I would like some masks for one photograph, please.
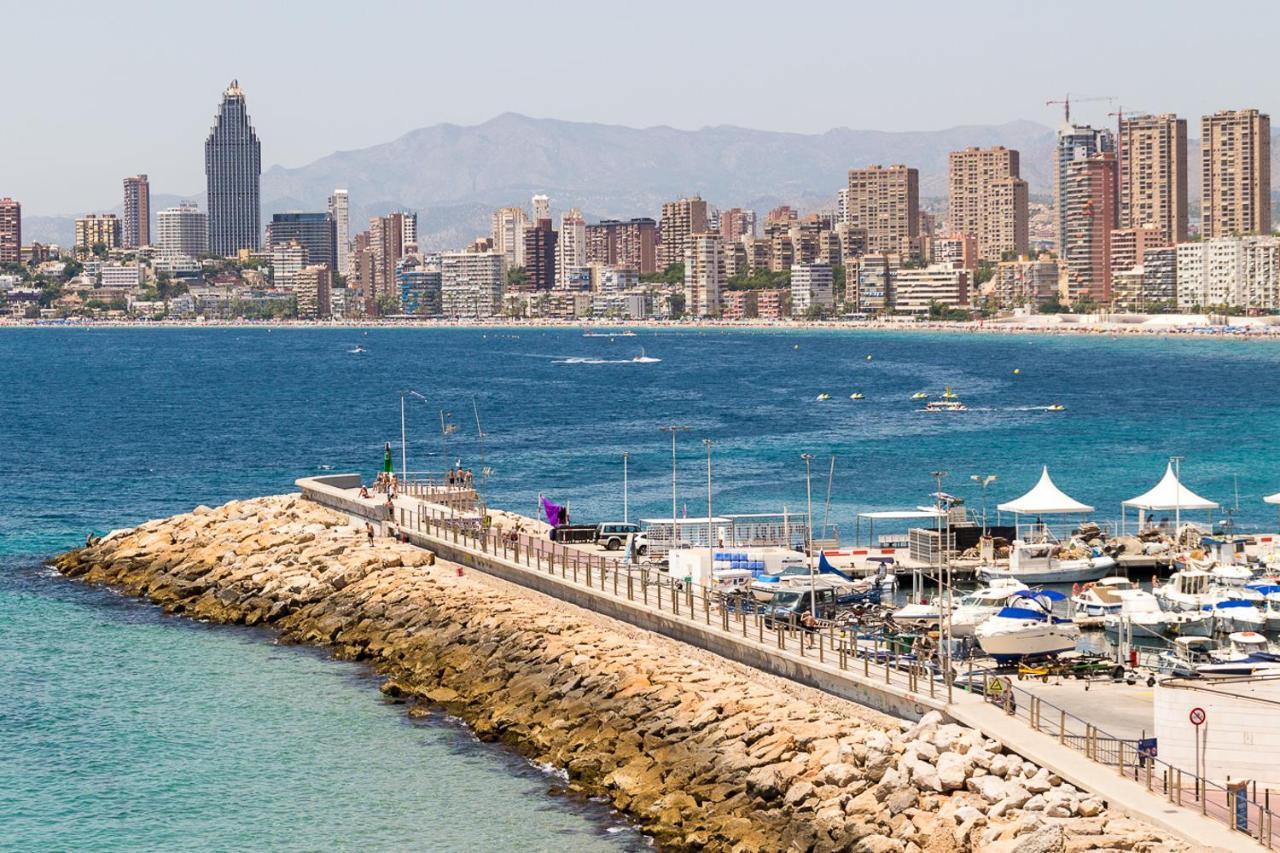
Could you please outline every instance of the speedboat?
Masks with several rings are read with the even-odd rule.
[[[365,348],[361,345],[357,344],[353,349],[348,350],[348,354],[363,354],[367,352]]]
[[[927,399],[928,395],[926,392],[920,391],[911,395],[910,400],[918,400]]]
[[[941,621],[941,611],[937,604],[920,602],[921,603],[910,603],[892,612],[892,620],[899,625],[922,626],[935,626]]]
[[[921,411],[928,412],[960,412],[967,411],[967,407],[963,403],[958,400],[930,400]]]
[[[1055,553],[1059,546],[1052,542],[1030,543],[1015,539],[1011,547],[1008,567],[982,566],[978,568],[979,577],[988,580],[999,578],[1015,578],[1031,585],[1058,583],[1070,583],[1096,580],[1103,577],[1117,565],[1115,559],[1094,550],[1083,558],[1059,559]]]
[[[816,397],[817,401],[827,401],[831,399],[830,394],[823,392]]]
[[[1275,633],[1280,632],[1280,585],[1269,583],[1251,583],[1247,588],[1261,596],[1260,605],[1265,618],[1264,630],[1269,633]]]
[[[1212,621],[1209,614],[1186,611],[1164,611],[1153,594],[1137,588],[1116,591],[1113,595],[1120,601],[1120,609],[1106,613],[1103,618],[1103,629],[1108,639],[1114,642],[1125,632],[1136,643],[1152,640],[1165,643],[1168,637],[1207,637],[1211,635]]]
[[[855,400],[860,400],[864,399],[864,395],[860,392],[855,392],[850,395],[850,399]]]
[[[632,358],[632,363],[657,363],[661,361],[661,358],[649,357],[645,354],[643,347],[641,349],[640,354]]]
[[[1012,578],[997,579],[989,585],[969,593],[961,597],[951,615],[950,622],[952,635],[956,637],[968,637],[973,635],[976,627],[998,612],[1003,607],[1007,605],[1012,597],[1029,589],[1024,583]]]
[[[1053,616],[1052,601],[1065,599],[1064,595],[1048,590],[1023,593],[1015,599],[1016,606],[1006,606],[976,627],[975,636],[984,653],[1001,663],[1050,657],[1073,650],[1079,637],[1079,629],[1071,620]]]
[[[1245,631],[1250,632],[1261,632],[1266,626],[1266,617],[1251,601],[1236,599],[1225,599],[1206,606],[1203,608],[1213,616],[1215,632],[1228,633]]]
[[[1206,606],[1224,599],[1223,594],[1211,584],[1211,577],[1208,572],[1196,570],[1186,570],[1172,573],[1167,583],[1157,587],[1152,591],[1164,607],[1171,610],[1200,611]]]
[[[1067,410],[1064,405],[1055,403],[1045,407],[1045,410],[1051,412],[1059,412]]]
[[[1160,668],[1175,675],[1186,677],[1222,677],[1256,675],[1261,673],[1274,674],[1280,671],[1280,657],[1268,651],[1265,638],[1254,632],[1237,632],[1230,635],[1228,648],[1218,649],[1212,639],[1195,637],[1180,637],[1175,639],[1173,648],[1160,656]]]
[[[1253,572],[1249,567],[1236,563],[1230,564],[1219,564],[1210,569],[1209,573],[1216,583],[1226,586],[1243,586],[1253,580]]]
[[[1078,592],[1073,593],[1071,600],[1074,606],[1074,615],[1095,617],[1117,612],[1121,609],[1122,599],[1116,594],[1121,591],[1137,589],[1138,585],[1123,576],[1112,576],[1103,578],[1093,583],[1088,583]]]

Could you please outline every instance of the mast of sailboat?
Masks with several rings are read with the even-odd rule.
[[[826,499],[824,507],[823,526],[823,534],[821,538],[825,539],[828,538],[829,523],[829,513],[832,494],[833,477],[834,473],[835,455],[833,454],[830,461]]]
[[[488,469],[486,464],[485,455],[485,446],[484,442],[485,436],[481,425],[476,398],[473,396],[472,401],[479,445],[480,461],[482,483],[487,482]]]

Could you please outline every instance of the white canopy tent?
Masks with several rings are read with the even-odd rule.
[[[1089,513],[1094,511],[1094,507],[1080,502],[1065,494],[1052,480],[1045,465],[1038,483],[1029,491],[1015,500],[999,504],[997,508],[1003,512],[1011,512],[1017,515],[1043,515]]]
[[[1162,511],[1175,511],[1175,527],[1180,527],[1180,515],[1183,510],[1203,510],[1210,512],[1220,506],[1218,503],[1202,497],[1191,491],[1182,484],[1171,461],[1167,466],[1165,474],[1157,484],[1146,492],[1136,497],[1122,502],[1122,527],[1125,520],[1125,508],[1135,508],[1139,510],[1139,529],[1141,529],[1147,512]]]
[[[1017,499],[997,505],[997,509],[1003,512],[1012,512],[1015,516],[1015,527],[1020,528],[1020,519],[1024,514],[1037,516],[1093,513],[1094,507],[1078,501],[1063,492],[1053,481],[1048,471],[1047,466],[1043,466],[1041,478],[1032,489]]]

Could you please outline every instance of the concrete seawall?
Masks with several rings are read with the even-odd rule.
[[[932,851],[955,850],[1187,849],[1136,821],[1108,813],[1103,802],[1003,748],[999,742],[931,714],[908,724],[493,577],[459,570],[420,548],[382,538],[371,545],[347,517],[293,496],[237,502],[142,525],[55,560],[62,573],[147,598],[173,613],[220,622],[270,625],[287,641],[325,645],[341,657],[366,661],[387,676],[384,691],[409,703],[411,714],[441,707],[463,718],[483,738],[503,741],[534,760],[563,768],[578,791],[607,797],[668,849]]]

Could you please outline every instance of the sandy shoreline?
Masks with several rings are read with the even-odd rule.
[[[974,322],[798,321],[593,321],[589,323],[554,319],[516,320],[493,319],[472,321],[432,319],[321,321],[278,320],[134,321],[72,319],[64,321],[38,320],[0,320],[0,329],[68,329],[122,328],[137,329],[332,329],[355,330],[386,329],[482,329],[502,330],[587,329],[598,334],[621,333],[627,330],[648,331],[687,331],[850,332],[920,332],[966,334],[1002,334],[1044,336],[1081,335],[1090,336],[1225,338],[1237,340],[1280,340],[1280,317],[1231,317],[1232,326],[1212,325],[1204,315],[1122,315],[1108,319],[1070,315],[1036,315],[1037,322],[1011,320]]]

